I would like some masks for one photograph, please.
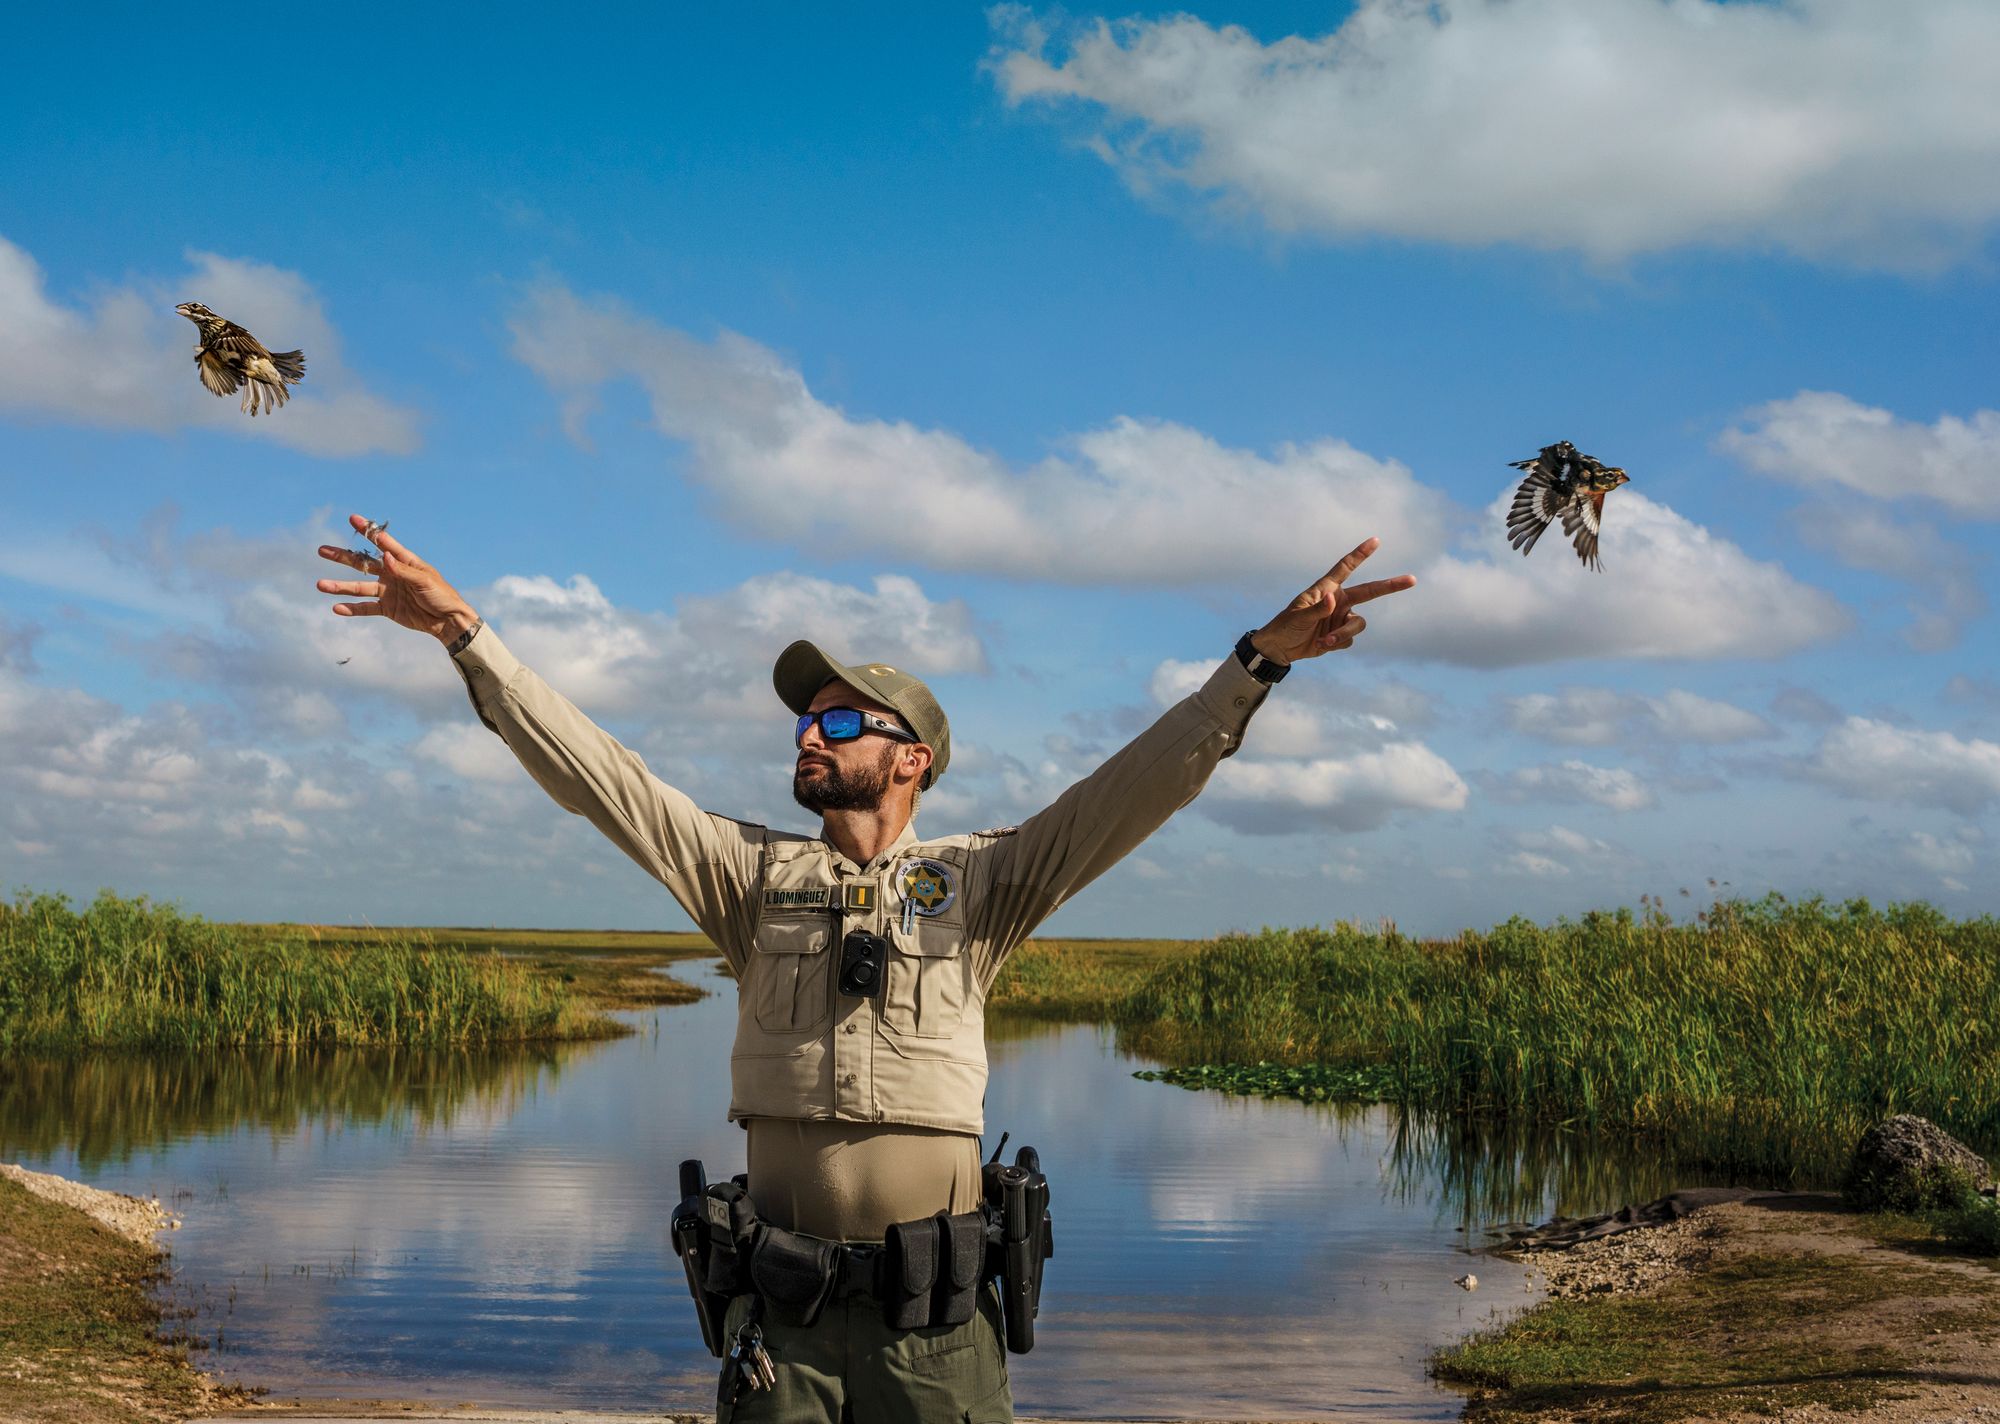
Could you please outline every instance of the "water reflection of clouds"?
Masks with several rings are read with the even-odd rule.
[[[251,1127],[190,1137],[97,1179],[128,1190],[228,1183],[191,1211],[173,1243],[184,1279],[239,1293],[218,1366],[231,1377],[291,1392],[386,1395],[627,1409],[704,1407],[714,1380],[664,1236],[678,1158],[703,1155],[714,1178],[741,1169],[743,1133],[726,1123],[731,995],[660,1014],[661,1030],[563,1058],[559,1074],[537,1071],[502,1095],[463,1094],[424,1120],[317,1118],[282,1132]],[[1524,1295],[1504,1270],[1481,1263],[1482,1292],[1470,1299],[1449,1283],[1464,1267],[1427,1201],[1384,1188],[1391,1129],[1385,1116],[1191,1093],[1135,1079],[1104,1033],[1068,1027],[994,1042],[988,1122],[1040,1148],[1054,1184],[1058,1243],[1036,1352],[1011,1362],[1024,1412],[1294,1418],[1348,1400],[1357,1414],[1448,1418],[1458,1404],[1424,1379],[1423,1353]]]

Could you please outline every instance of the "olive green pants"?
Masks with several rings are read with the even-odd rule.
[[[760,1321],[777,1380],[774,1389],[743,1389],[732,1402],[729,1397],[732,1372],[725,1366],[716,1424],[1009,1424],[1013,1417],[998,1299],[990,1287],[980,1291],[977,1313],[967,1324],[898,1331],[885,1324],[880,1305],[863,1296],[831,1302],[810,1329],[786,1324],[767,1309]],[[746,1317],[752,1296],[735,1299],[727,1314],[726,1339],[731,1341]]]

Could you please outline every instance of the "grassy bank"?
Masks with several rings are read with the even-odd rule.
[[[1438,1379],[1473,1392],[1465,1418],[1473,1424],[1533,1424],[1587,1418],[1642,1424],[1742,1416],[1823,1417],[1823,1411],[1865,1411],[1889,1401],[1911,1402],[1900,1418],[1962,1418],[2000,1404],[2000,1381],[1986,1368],[2000,1324],[2000,1272],[1939,1247],[1916,1222],[1851,1212],[1830,1197],[1788,1199],[1778,1209],[1743,1204],[1706,1209],[1685,1224],[1704,1233],[1690,1266],[1637,1293],[1617,1290],[1550,1299],[1504,1323],[1437,1352],[1430,1363]]]
[[[1758,904],[1722,904],[1693,924],[1673,924],[1660,912],[1595,914],[1545,927],[1521,920],[1440,942],[1343,926],[1228,936],[1155,972],[1110,1012],[1129,1045],[1183,1064],[1267,1063],[1265,1068],[1211,1074],[1215,1081],[1255,1092],[1263,1079],[1287,1092],[1281,1068],[1307,1065],[1357,1071],[1387,1099],[1438,1114],[1518,1120],[1649,1139],[1683,1159],[1754,1171],[1782,1180],[1834,1180],[1861,1130],[1890,1112],[1916,1112],[1987,1152],[2000,1146],[2000,924],[1989,918],[1953,922],[1926,905],[1789,904],[1775,897]]]
[[[212,923],[142,899],[121,899],[107,893],[79,912],[64,897],[24,895],[0,910],[0,1053],[62,1053],[96,1050],[175,1050],[259,1044],[417,1044],[434,1046],[605,1036],[617,1028],[585,1007],[562,980],[516,960],[468,953],[413,939],[332,944],[292,927],[263,932]]]
[[[586,1007],[598,1010],[628,1009],[693,1002],[703,992],[683,979],[657,972],[671,963],[714,956],[717,950],[698,932],[602,931],[460,927],[362,927],[303,924],[264,924],[239,927],[256,938],[299,937],[313,944],[338,949],[359,949],[385,944],[414,944],[478,955],[498,954],[565,985]]]
[[[25,1424],[127,1424],[188,1416],[208,1400],[183,1351],[155,1339],[162,1313],[149,1290],[162,1272],[162,1259],[152,1248],[117,1235],[75,1209],[39,1198],[12,1179],[0,1178],[0,1418]]]

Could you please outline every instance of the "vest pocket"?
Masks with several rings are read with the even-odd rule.
[[[800,1032],[815,1028],[827,1018],[830,1008],[828,985],[830,931],[826,912],[765,919],[758,929],[749,971],[754,982],[746,986],[753,994],[758,1027],[768,1032]]]
[[[964,1018],[968,989],[963,925],[919,919],[913,931],[907,934],[897,927],[882,1012],[884,1027],[897,1034],[923,1038],[950,1038],[958,1032]]]

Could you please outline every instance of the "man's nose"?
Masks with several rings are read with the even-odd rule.
[[[799,750],[813,750],[823,752],[828,750],[830,744],[826,742],[820,721],[815,720],[808,727],[797,743]]]

